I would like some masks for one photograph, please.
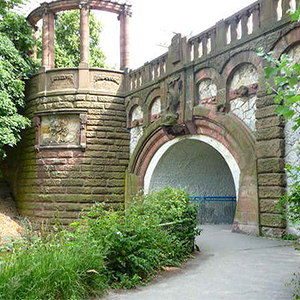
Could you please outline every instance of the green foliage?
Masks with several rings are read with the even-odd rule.
[[[9,10],[15,5],[22,2],[18,0],[6,1],[1,0],[0,5],[0,82],[0,159],[5,156],[5,146],[14,147],[21,138],[19,133],[30,124],[28,119],[22,116],[19,112],[24,106],[24,91],[25,85],[24,81],[35,71],[33,62],[28,54],[28,50],[33,47],[33,39],[31,36],[31,29],[25,18],[14,13]]]
[[[284,218],[291,221],[292,225],[297,226],[299,227],[300,223],[300,167],[296,166],[287,165],[286,168],[287,172],[289,173],[290,177],[293,181],[293,183],[290,188],[290,193],[285,195],[281,197],[277,205],[282,214],[283,218]]]
[[[277,115],[283,115],[287,120],[292,118],[295,124],[294,128],[295,130],[300,127],[300,94],[299,90],[300,86],[299,84],[300,78],[300,63],[294,62],[292,58],[285,54],[281,55],[281,56],[278,60],[273,56],[273,52],[265,53],[260,47],[258,54],[259,56],[263,57],[268,64],[265,68],[265,77],[268,79],[273,79],[274,85],[269,85],[269,94],[275,93],[274,104],[280,104],[276,109]]]
[[[31,59],[28,54],[30,49],[32,49],[35,41],[32,36],[32,30],[25,18],[13,12],[7,12],[5,16],[0,24],[0,32],[6,35],[14,45],[16,49],[24,60],[30,65],[33,63]]]
[[[189,256],[195,236],[201,233],[196,227],[197,208],[190,204],[189,197],[186,192],[169,189],[165,189],[160,192],[137,198],[125,212],[121,211],[105,211],[102,206],[95,207],[87,216],[87,221],[88,227],[95,239],[102,242],[106,255],[106,266],[108,274],[109,282],[113,287],[132,288],[138,284],[146,281],[161,268],[165,266],[177,265]]]
[[[98,296],[102,294],[107,285],[104,270],[103,255],[96,242],[88,239],[83,235],[75,235],[64,232],[59,235],[57,234],[51,236],[46,240],[37,239],[31,243],[26,243],[15,248],[13,252],[10,256],[5,256],[0,263],[0,300],[21,300],[44,299],[50,300],[63,299],[85,299],[91,296]]]
[[[131,288],[148,281],[163,267],[177,265],[190,256],[191,248],[191,241],[201,232],[195,228],[197,211],[195,207],[190,205],[188,196],[185,192],[166,189],[160,193],[138,198],[126,211],[120,210],[107,210],[101,205],[96,205],[83,214],[79,221],[72,224],[73,231],[66,231],[62,230],[43,239],[41,237],[31,238],[27,242],[14,247],[11,255],[0,257],[0,300],[65,299],[84,299],[101,295],[106,288]]]
[[[1,21],[8,11],[12,9],[15,5],[23,3],[22,2],[22,0],[0,0],[0,21]]]
[[[80,17],[79,10],[75,10],[66,12],[59,13],[55,22],[55,68],[70,67],[78,67],[80,60]],[[106,67],[105,62],[105,57],[102,51],[99,46],[100,39],[99,38],[99,34],[102,28],[101,24],[93,13],[90,13],[89,19],[90,37],[90,67]]]
[[[27,74],[31,72],[31,68],[21,56],[14,46],[14,45],[6,35],[0,33],[0,55],[2,59],[0,61],[0,131],[0,158],[5,156],[4,146],[14,146],[20,139],[20,131],[29,125],[29,120],[18,113],[18,109],[24,107],[24,82],[22,79],[26,78]]]

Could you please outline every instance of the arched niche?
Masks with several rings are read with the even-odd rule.
[[[158,95],[158,97],[154,98],[150,105],[149,114],[150,112],[150,120],[151,124],[153,122],[161,116],[161,108],[162,102],[161,104],[161,99]]]
[[[136,105],[131,108],[131,109],[129,113],[129,118],[130,138],[130,154],[132,154],[140,138],[143,134],[143,112],[140,106]]]
[[[255,117],[257,96],[256,95],[258,88],[259,75],[254,65],[250,63],[244,63],[237,66],[232,72],[229,76],[227,92],[227,98],[229,102],[230,112],[239,118],[247,125],[249,129],[253,132],[255,131],[255,123],[256,119]]]
[[[217,89],[217,85],[209,78],[205,78],[198,83],[197,87],[198,99],[199,105],[203,105],[207,106],[216,104]]]

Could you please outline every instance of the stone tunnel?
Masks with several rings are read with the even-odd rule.
[[[84,2],[60,0],[40,6],[27,17],[33,28],[39,19],[43,18],[43,67],[27,84],[27,100],[26,114],[32,121],[32,127],[24,132],[22,141],[16,149],[11,150],[3,166],[3,173],[17,202],[21,215],[41,220],[52,219],[58,210],[62,222],[68,223],[75,219],[82,209],[96,202],[103,202],[110,206],[125,206],[140,189],[146,192],[159,189],[166,185],[188,189],[191,194],[236,196],[236,208],[232,227],[234,231],[255,235],[282,236],[286,227],[276,208],[276,202],[286,190],[286,183],[291,180],[285,173],[284,165],[299,160],[299,153],[295,145],[300,134],[292,132],[291,124],[275,114],[274,96],[267,93],[268,86],[264,76],[264,62],[255,54],[260,46],[268,52],[272,50],[277,57],[286,52],[296,60],[300,60],[300,24],[290,22],[287,14],[283,13],[291,6],[293,1],[259,0],[207,30],[189,39],[178,34],[173,38],[167,52],[135,70],[129,69],[129,33],[130,6],[109,1],[92,0]],[[89,9],[101,9],[118,15],[120,22],[120,71],[90,68],[88,49],[88,13]],[[55,14],[61,10],[81,9],[81,62],[78,68],[54,69],[53,20]]]

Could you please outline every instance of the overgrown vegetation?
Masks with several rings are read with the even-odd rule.
[[[189,257],[191,252],[194,238],[201,233],[196,227],[197,207],[190,204],[189,197],[186,192],[166,189],[158,193],[143,197],[138,197],[126,211],[120,210],[107,210],[101,205],[96,205],[84,213],[79,221],[72,224],[72,230],[60,230],[43,238],[29,239],[25,242],[15,246],[10,254],[0,258],[0,299],[6,300],[59,299],[83,299],[101,295],[108,288],[131,288],[149,281],[158,271],[167,266],[176,266]]]

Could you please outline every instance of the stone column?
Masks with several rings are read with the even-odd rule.
[[[55,19],[54,13],[50,12],[48,13],[49,35],[49,41],[48,64],[50,69],[53,69],[55,66],[54,47],[54,17]]]
[[[32,35],[31,35],[34,41],[34,44],[32,49],[30,49],[30,53],[31,59],[32,57],[35,61],[37,58],[37,52],[36,37],[36,33],[38,29],[36,26],[33,26],[32,29]]]
[[[89,7],[86,2],[81,1],[80,6],[80,54],[80,67],[89,67]]]
[[[43,17],[42,39],[42,68],[46,70],[49,69],[54,68],[54,12],[50,12],[46,5],[44,8]]]
[[[118,18],[120,22],[120,69],[123,70],[128,67],[129,67],[130,61],[130,54],[129,47],[130,49],[129,37],[129,19],[131,15],[131,14],[128,10],[124,9],[120,14]]]

